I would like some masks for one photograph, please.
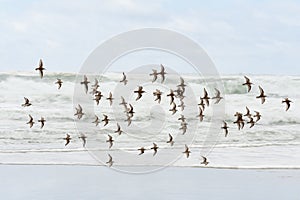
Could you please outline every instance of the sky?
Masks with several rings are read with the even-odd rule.
[[[300,49],[300,1],[261,0],[245,1],[241,0],[217,1],[203,1],[199,0],[189,1],[163,0],[116,0],[98,1],[94,0],[86,1],[80,0],[76,1],[66,0],[29,0],[25,1],[9,0],[0,0],[0,71],[31,71],[36,67],[40,58],[44,60],[47,70],[54,71],[77,72],[90,53],[104,41],[120,33],[141,28],[152,27],[173,30],[185,35],[198,43],[208,54],[221,74],[239,74],[243,73],[252,74],[300,75],[299,59]]]

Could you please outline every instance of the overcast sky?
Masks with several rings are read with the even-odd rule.
[[[277,74],[300,75],[299,57],[300,59],[300,1],[264,0],[244,1],[240,0],[224,1],[204,1],[144,0],[115,0],[99,1],[93,0],[89,1],[49,0],[29,0],[25,1],[9,0],[0,0],[0,71],[30,71],[37,65],[39,58],[42,58],[49,71],[62,71],[77,72],[84,61],[91,52],[104,41],[117,34],[134,29],[148,27],[154,27],[165,28],[177,31],[189,37],[199,43],[213,60],[220,73],[227,74],[247,73],[252,74]]]

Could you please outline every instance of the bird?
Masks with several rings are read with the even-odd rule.
[[[256,121],[254,122],[258,122],[260,120],[261,116],[261,115],[258,111],[254,111],[256,114],[252,117],[256,117]]]
[[[172,116],[173,115],[177,112],[176,105],[173,101],[173,107],[170,109],[168,110],[172,112]]]
[[[208,162],[206,157],[202,156],[201,156],[203,160],[201,163],[202,164],[206,165],[205,166],[209,164],[209,162]]]
[[[168,144],[169,142],[172,147],[174,143],[173,139],[173,136],[169,133],[169,140],[167,142]]]
[[[170,106],[173,102],[174,104],[174,97],[175,95],[172,89],[171,89],[169,94],[166,95],[170,97]]]
[[[209,106],[209,101],[210,97],[208,97],[208,94],[205,88],[204,89],[204,96],[200,98],[204,100],[205,100],[206,105]]]
[[[92,100],[95,100],[97,105],[99,105],[99,103],[101,99],[103,96],[101,92],[102,91],[96,91],[95,94],[95,98]]]
[[[123,105],[126,109],[127,111],[127,103],[124,98],[125,97],[121,96],[121,100],[122,100],[120,104],[119,102],[119,105]]]
[[[237,120],[233,123],[236,123],[238,126],[238,130],[243,129],[244,125],[244,119],[241,117],[243,116],[242,113],[237,112],[235,113],[237,114],[233,115],[237,117]]]
[[[21,105],[24,107],[27,107],[32,105],[29,100],[28,98],[24,97],[25,103]]]
[[[185,88],[186,84],[185,86],[184,80],[181,76],[180,79],[180,84],[176,86],[178,87]]]
[[[161,71],[157,74],[160,74],[162,78],[161,81],[161,83],[163,83],[165,79],[165,74],[168,74],[165,72],[165,68],[161,63],[160,67],[161,65]]]
[[[107,167],[111,167],[112,166],[114,162],[111,155],[109,153],[108,156],[109,158],[108,161],[105,163],[109,166]]]
[[[179,130],[183,130],[182,131],[183,136],[186,132],[187,130],[187,123],[186,122],[182,122],[181,124],[181,128],[180,126]]]
[[[95,126],[98,126],[99,122],[99,118],[96,114],[95,116],[95,120],[91,123],[95,123]]]
[[[200,98],[200,103],[197,105],[201,106],[203,111],[205,110],[205,104],[202,98]]]
[[[125,86],[127,84],[128,80],[127,81],[126,76],[124,72],[123,73],[123,77],[121,81],[120,80],[121,84],[123,82]]]
[[[153,143],[153,147],[151,149],[155,150],[154,151],[153,156],[155,156],[157,152],[158,147],[159,148],[156,143]]]
[[[155,102],[156,101],[158,101],[159,104],[161,102],[161,98],[162,92],[160,90],[156,89],[157,90],[153,92],[153,95],[156,96]]]
[[[260,95],[255,98],[260,98],[261,99],[261,103],[262,105],[265,101],[265,98],[268,97],[264,94],[264,90],[260,87],[262,86],[259,86],[260,94]]]
[[[224,120],[223,122],[223,126],[221,128],[225,130],[225,137],[227,137],[228,133],[228,128],[230,127],[228,127],[226,122]]]
[[[199,107],[199,114],[195,117],[199,117],[200,122],[202,122],[205,115],[203,113],[203,109],[202,111],[201,107]]]
[[[180,120],[183,122],[185,122],[186,119],[184,115],[181,114],[180,118],[177,119]]]
[[[58,84],[58,89],[60,89],[62,85],[62,83],[63,83],[61,79],[57,78],[57,82],[56,80],[55,84]]]
[[[108,134],[108,140],[105,141],[108,143],[109,143],[109,147],[110,149],[113,145],[114,140],[113,140],[112,136]]]
[[[130,115],[130,117],[133,117],[134,112],[135,113],[133,109],[133,107],[130,103],[129,105],[130,109],[129,107],[127,111],[128,115]]]
[[[27,125],[28,123],[31,129],[32,127],[35,122],[34,123],[33,118],[29,113],[29,118],[30,118],[28,122],[27,121]]]
[[[145,91],[143,91],[143,87],[141,86],[140,86],[137,88],[139,89],[133,92],[138,94],[138,95],[136,99],[136,101],[140,99],[141,98],[143,93],[145,93]]]
[[[65,135],[67,136],[63,139],[66,140],[65,146],[66,146],[70,143],[71,139],[71,136],[68,134]]]
[[[177,106],[181,108],[181,111],[183,111],[185,107],[184,101],[182,100],[180,100],[180,104]]]
[[[76,111],[77,112],[73,115],[76,116],[77,116],[78,119],[81,119],[84,114],[82,111],[82,108],[80,104],[78,104],[78,108],[75,107]]]
[[[100,121],[104,122],[104,126],[106,126],[110,120],[107,115],[103,114],[103,116],[104,118]]]
[[[141,152],[137,155],[141,155],[144,154],[144,153],[146,149],[143,147],[139,148],[141,149],[137,149]]]
[[[186,156],[188,159],[191,152],[189,149],[189,148],[185,143],[185,151],[181,153],[187,154],[186,155]]]
[[[99,87],[99,82],[95,77],[95,83],[91,86],[96,89]]]
[[[44,123],[47,121],[43,118],[45,117],[41,117],[41,119],[37,121],[41,123],[41,128],[40,126],[41,130],[44,126]]]
[[[117,130],[113,132],[115,133],[118,133],[118,135],[121,135],[123,131],[122,131],[120,126],[117,122]]]
[[[251,85],[254,83],[251,83],[249,78],[245,76],[244,77],[246,82],[241,85],[247,85],[248,89],[248,91],[249,93],[251,89]]]
[[[88,91],[88,85],[90,82],[89,83],[88,79],[86,75],[84,75],[84,80],[80,83],[83,84],[85,87],[85,93],[89,92]]]
[[[246,123],[251,125],[250,126],[249,128],[252,128],[253,127],[255,123],[252,117],[250,115],[249,119],[250,120]]]
[[[86,143],[86,138],[88,138],[84,135],[86,134],[81,133],[81,134],[78,138],[82,140],[83,142],[83,147],[85,147]]]
[[[132,119],[131,118],[133,117],[128,114],[127,115],[127,119],[124,121],[127,121],[129,127],[131,125]]]
[[[110,91],[109,96],[109,97],[105,99],[109,100],[110,104],[110,107],[112,105],[114,97],[113,99],[112,94]]]
[[[219,103],[222,98],[223,100],[223,97],[221,97],[220,92],[218,89],[214,88],[216,92],[216,96],[214,97],[212,97],[212,99],[216,99],[215,104],[218,104]]]
[[[148,75],[153,76],[152,83],[156,81],[157,79],[157,74],[158,76],[157,70],[153,69],[151,70],[154,72]]]
[[[251,117],[251,114],[249,109],[246,105],[246,114],[243,116]]]
[[[41,58],[39,61],[39,67],[37,68],[35,68],[35,70],[39,70],[40,76],[40,78],[43,78],[43,70],[47,70],[43,67],[43,62]]]
[[[294,103],[292,101],[287,98],[286,97],[283,101],[282,99],[282,103],[286,103],[286,110],[287,112],[290,107],[290,103]]]

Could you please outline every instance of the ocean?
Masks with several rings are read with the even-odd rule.
[[[119,82],[122,78],[122,73],[115,73],[111,72],[98,76],[87,75],[91,83],[87,94],[79,82],[83,80],[82,75],[67,73],[60,73],[46,72],[42,80],[36,72],[1,72],[0,77],[0,120],[0,164],[7,164],[82,165],[106,165],[109,153],[113,158],[114,162],[113,168],[132,172],[132,167],[139,166],[152,166],[153,171],[167,166],[202,167],[202,156],[207,157],[209,164],[205,167],[220,168],[288,169],[300,169],[300,163],[300,96],[300,76],[247,75],[254,84],[250,92],[247,92],[247,87],[242,85],[244,81],[244,74],[234,75],[222,75],[219,80],[222,84],[221,94],[224,98],[218,104],[214,104],[214,100],[210,100],[210,106],[204,109],[204,118],[202,122],[197,117],[199,111],[197,106],[203,93],[203,89],[207,88],[209,96],[213,97],[215,93],[213,83],[216,77],[201,77],[197,75],[189,74],[181,74],[187,86],[185,94],[186,109],[182,112],[178,106],[177,111],[173,116],[169,109],[173,108],[170,104],[170,98],[166,95],[179,84],[179,77],[167,76],[165,84],[160,84],[160,77],[154,84],[149,76],[128,75],[128,81],[134,83],[127,87]],[[246,113],[246,105],[252,113],[260,111],[261,118],[251,129],[246,122],[244,129],[239,130],[234,122],[236,112]],[[127,125],[126,118],[120,96],[124,96],[127,102],[133,105],[135,113],[130,126]],[[97,106],[94,100],[90,87],[94,82],[94,77],[99,79],[99,89],[104,95]],[[264,105],[255,97],[259,95],[259,84],[268,96]],[[181,113],[185,115],[187,124],[187,132],[183,135],[179,119]],[[145,92],[140,100],[134,100],[138,96],[133,92],[139,85],[143,85]],[[152,93],[158,88],[163,91],[161,103],[156,102]],[[79,121],[74,114],[79,103],[83,108],[84,116]],[[292,101],[290,109],[285,112],[285,105],[281,101],[288,96]],[[229,129],[228,137],[224,137],[223,123],[223,119],[227,122]],[[82,140],[78,137],[82,132],[87,136],[86,149],[82,144]],[[33,105],[28,107],[21,106],[24,102],[24,97],[28,98]],[[108,115],[110,122],[105,127],[102,121],[104,114]],[[110,91],[115,99],[111,107],[107,99]],[[67,132],[72,137],[71,142],[65,147],[65,139]],[[38,120],[44,116],[46,120],[45,126],[41,129]],[[63,80],[62,88],[58,90],[56,83],[57,77]],[[153,141],[159,146],[157,154],[153,157]],[[35,122],[31,129],[27,123],[30,114]],[[120,135],[115,133],[118,122],[124,132]],[[114,140],[113,145],[109,150],[108,135],[112,136]],[[168,133],[174,137],[174,146],[167,143],[169,139]],[[184,153],[186,144],[191,152],[188,159]],[[93,122],[96,114],[101,121],[97,127]],[[138,155],[140,147],[146,147],[144,155]],[[179,99],[175,97],[175,104],[179,105]]]

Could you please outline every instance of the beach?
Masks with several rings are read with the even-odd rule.
[[[54,199],[58,200],[63,199],[79,200],[86,199],[92,200],[101,199],[107,199],[111,200],[118,199],[128,200],[141,199],[149,200],[158,199],[208,199],[219,200],[228,199],[235,200],[270,199],[274,200],[279,199],[288,199],[297,200],[300,196],[299,188],[300,178],[300,170],[251,170],[221,169],[178,167],[170,167],[153,173],[136,175],[117,172],[107,167],[95,166],[35,165],[0,165],[0,176],[1,180],[0,185],[2,198],[8,200],[15,200],[19,199],[26,200],[50,200]]]

